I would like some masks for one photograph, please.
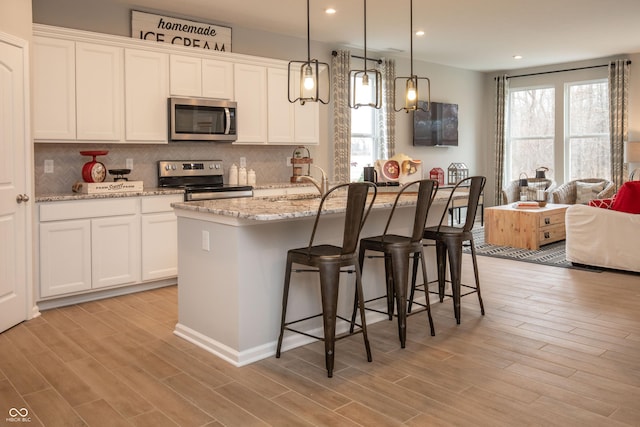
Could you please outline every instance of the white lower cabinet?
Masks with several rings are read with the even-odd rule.
[[[40,243],[39,247],[40,269],[40,295],[44,297],[90,290],[92,286],[91,269],[91,220],[72,220],[70,221],[60,221],[41,223],[39,227]]]
[[[38,238],[39,294],[42,299],[93,292],[106,289],[177,277],[177,221],[170,204],[182,200],[183,195],[167,195],[165,196],[129,197],[124,198],[40,203],[38,211],[39,219]]]
[[[141,244],[140,223],[138,215],[130,215],[128,216],[106,217],[91,220],[92,254],[92,288],[96,289],[118,285],[132,284],[140,281],[140,265],[141,257],[140,248]]]

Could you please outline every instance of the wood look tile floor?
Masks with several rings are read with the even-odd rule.
[[[463,297],[462,324],[456,326],[450,300],[432,305],[437,336],[429,336],[425,313],[409,317],[407,347],[399,348],[395,321],[369,325],[374,362],[366,363],[361,334],[338,342],[334,378],[326,378],[322,343],[313,343],[239,369],[171,334],[177,319],[177,291],[171,287],[46,311],[38,318],[22,323],[0,335],[0,421],[12,426],[26,424],[7,421],[9,408],[28,408],[31,426],[243,426],[266,425],[281,426],[314,425],[343,426],[639,426],[640,421],[640,275],[566,269],[479,256],[486,315],[481,317],[475,295]],[[464,278],[471,278],[470,259],[465,255]]]

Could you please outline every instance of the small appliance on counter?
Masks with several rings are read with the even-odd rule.
[[[224,184],[224,169],[222,160],[166,160],[158,162],[158,186],[163,187],[185,189],[185,201],[205,200],[229,198],[253,197],[253,187],[248,185]]]

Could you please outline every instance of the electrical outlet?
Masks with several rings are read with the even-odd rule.
[[[292,158],[293,157],[289,156],[287,158],[286,156],[286,161],[285,165],[288,166],[292,166],[291,160]]]
[[[205,230],[203,230],[202,233],[202,250],[206,251],[210,251],[210,236],[209,231]]]
[[[126,169],[128,169],[132,170],[133,168],[133,159],[129,158],[127,158],[126,161]]]
[[[48,173],[54,173],[54,160],[50,159],[48,159],[44,161],[44,173],[50,174]]]

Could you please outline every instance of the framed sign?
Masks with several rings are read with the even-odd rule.
[[[211,50],[223,52],[231,52],[231,28],[170,17],[132,10],[131,21],[131,37],[135,38],[205,50]]]

